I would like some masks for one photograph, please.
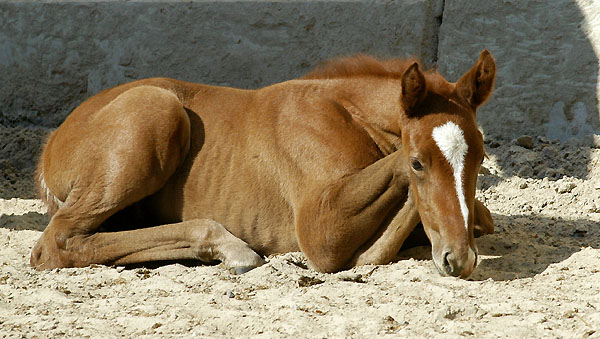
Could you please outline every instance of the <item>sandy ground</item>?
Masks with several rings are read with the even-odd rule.
[[[335,274],[322,274],[310,269],[302,253],[291,253],[270,257],[267,264],[241,276],[232,275],[220,266],[187,266],[175,264],[154,268],[93,267],[36,272],[28,266],[29,252],[48,220],[39,201],[13,198],[0,201],[0,337],[112,337],[187,336],[214,337],[296,337],[319,338],[397,336],[416,337],[566,337],[600,337],[600,139],[596,136],[581,141],[557,142],[535,137],[516,140],[491,139],[486,143],[490,158],[484,162],[477,195],[493,212],[497,233],[478,239],[481,263],[468,280],[439,276],[432,262],[428,247],[419,247],[400,252],[397,262],[381,266],[366,266]]]

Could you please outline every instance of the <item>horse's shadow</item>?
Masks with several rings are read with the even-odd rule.
[[[586,219],[570,219],[556,218],[537,215],[507,215],[493,214],[496,226],[495,233],[478,238],[477,242],[480,258],[478,266],[468,280],[480,281],[490,279],[497,281],[505,281],[532,277],[545,271],[550,265],[562,262],[585,247],[600,248],[600,228],[597,222]],[[16,230],[32,230],[43,231],[49,221],[49,217],[44,214],[32,212],[22,215],[0,215],[0,228],[6,228]],[[422,229],[418,227],[406,241],[406,245],[399,254],[398,258],[412,258],[420,260],[431,260],[431,249],[428,241]],[[187,263],[194,266],[200,263]]]
[[[600,248],[600,233],[597,222],[587,219],[567,219],[537,215],[505,215],[493,214],[496,227],[495,233],[478,238],[477,242],[480,258],[478,267],[468,279],[476,281],[491,279],[495,281],[505,281],[532,277],[545,271],[550,265],[562,262],[585,247]],[[424,260],[431,260],[431,248],[427,245],[423,246],[423,230],[416,229],[409,239],[417,239],[419,246],[402,250],[399,254],[399,258],[412,258]]]

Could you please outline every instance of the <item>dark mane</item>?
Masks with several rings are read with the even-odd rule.
[[[329,60],[323,63],[312,71],[302,77],[301,79],[334,79],[358,77],[396,78],[397,79],[401,78],[405,70],[412,64],[418,61],[414,58],[404,59],[396,59],[380,60],[369,55],[359,54],[360,55]]]

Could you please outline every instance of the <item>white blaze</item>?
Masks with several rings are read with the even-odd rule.
[[[465,226],[468,230],[468,217],[469,213],[465,198],[462,182],[465,158],[468,150],[468,146],[465,140],[463,130],[455,123],[450,121],[443,125],[434,128],[432,134],[434,140],[444,156],[450,164],[453,170],[456,192],[459,202],[462,215],[463,215]]]

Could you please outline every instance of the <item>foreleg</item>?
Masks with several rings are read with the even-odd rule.
[[[479,237],[488,234],[494,234],[494,223],[490,211],[479,201],[475,198],[474,213],[474,236]]]
[[[405,241],[420,221],[420,217],[411,195],[409,192],[408,199],[400,210],[386,227],[380,229],[375,237],[359,249],[348,265],[350,267],[368,264],[384,264],[388,263],[394,259],[401,248]],[[475,199],[475,237],[493,233],[494,229],[494,225],[489,211],[481,202]]]
[[[368,264],[386,264],[392,261],[400,250],[403,244],[419,222],[420,218],[415,204],[409,192],[406,200],[398,212],[389,223],[385,227],[381,227],[375,236],[357,250],[355,254],[348,264],[346,268]]]
[[[381,228],[407,199],[408,189],[408,176],[399,169],[406,168],[399,162],[402,161],[400,152],[396,152],[353,174],[343,178],[339,181],[324,188],[316,188],[309,194],[297,213],[296,231],[300,246],[311,262],[319,270],[329,272],[345,268],[358,249],[379,232],[386,233]],[[412,214],[407,208],[404,213],[412,219]],[[376,248],[370,256],[375,257]],[[408,228],[407,224],[400,228]],[[394,225],[399,225],[397,220]],[[404,236],[400,235],[397,240]],[[389,240],[387,235],[384,239]]]

